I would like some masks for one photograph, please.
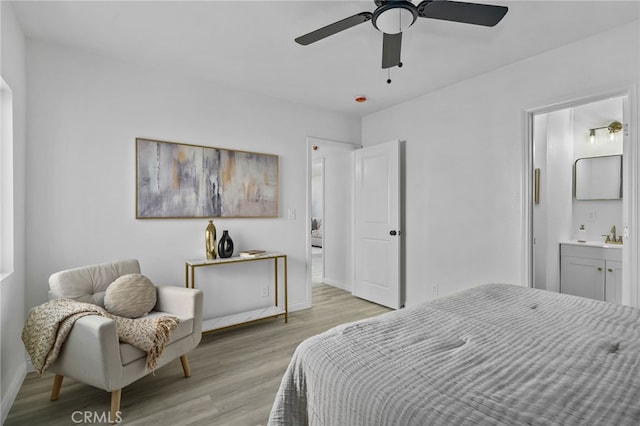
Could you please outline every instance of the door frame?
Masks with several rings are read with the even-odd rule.
[[[623,253],[622,303],[636,307],[640,306],[638,283],[638,238],[640,234],[639,225],[638,191],[640,187],[638,180],[639,152],[637,126],[638,122],[637,83],[631,86],[594,94],[577,97],[540,107],[523,110],[523,127],[525,146],[523,153],[523,204],[524,224],[522,237],[523,245],[523,259],[522,282],[526,283],[528,287],[533,287],[533,187],[534,161],[533,128],[535,115],[546,113],[604,100],[615,97],[624,97],[623,104],[623,120],[625,127],[623,134],[623,167],[626,171],[624,176],[625,182],[623,189],[623,224],[629,227],[628,238],[625,238],[625,245]]]
[[[312,152],[314,144],[320,147],[353,147],[353,150],[363,147],[361,145],[347,142],[318,137],[306,136],[307,173],[306,198],[305,230],[306,234],[305,241],[306,245],[305,276],[306,285],[305,287],[307,304],[307,308],[311,308],[313,304],[312,297],[312,260],[311,237],[311,215],[312,189],[311,185],[312,179],[312,171],[313,157]],[[326,202],[327,193],[325,184],[324,193],[324,201]],[[323,242],[323,257],[325,252],[324,241]],[[325,260],[323,258],[323,271],[326,269],[324,264]],[[326,208],[323,205],[323,210]]]

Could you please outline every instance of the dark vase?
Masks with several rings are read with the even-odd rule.
[[[233,241],[229,235],[227,230],[223,230],[223,234],[219,241],[218,248],[218,255],[222,258],[227,258],[231,257],[233,253],[234,247]]]

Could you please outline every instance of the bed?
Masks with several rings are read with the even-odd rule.
[[[640,425],[640,310],[574,296],[504,284],[486,284],[451,296],[358,322],[342,325],[306,340],[298,346],[283,377],[270,414],[269,425],[330,425],[334,426],[419,425]]]

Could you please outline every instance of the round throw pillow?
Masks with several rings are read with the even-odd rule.
[[[157,299],[157,293],[156,288],[152,282],[145,276],[141,274],[127,274],[120,277],[108,286],[105,294],[104,301],[105,309],[112,314],[129,318],[137,318],[146,314],[152,310],[156,303]]]

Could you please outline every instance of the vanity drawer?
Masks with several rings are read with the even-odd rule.
[[[569,256],[594,259],[615,261],[622,262],[622,248],[588,246],[586,245],[582,246],[574,244],[560,244],[560,256]]]

